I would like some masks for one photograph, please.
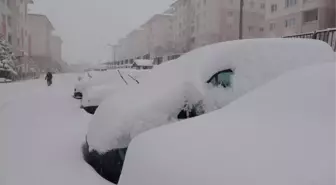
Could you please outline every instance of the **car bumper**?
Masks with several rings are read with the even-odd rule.
[[[97,108],[99,107],[97,106],[89,106],[87,107],[82,107],[86,112],[90,114],[94,114],[95,113]]]
[[[75,99],[82,99],[83,96],[81,92],[75,92],[73,96]]]
[[[89,146],[87,140],[82,146],[82,152],[84,160],[90,165],[91,165],[98,174],[107,180],[115,184],[118,184],[119,178],[121,174],[122,169],[127,148],[111,150],[103,154],[100,153],[94,150],[89,151]]]

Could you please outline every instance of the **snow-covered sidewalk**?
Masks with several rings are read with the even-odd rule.
[[[0,91],[2,92],[0,100],[0,135],[1,139],[0,166],[0,185],[17,185],[21,184],[30,185],[106,185],[111,184],[102,178],[88,165],[84,161],[81,154],[81,145],[85,139],[85,135],[87,131],[87,124],[92,117],[79,108],[79,102],[71,98],[73,86],[76,79],[76,75],[63,75],[55,77],[53,86],[48,88],[44,80],[34,80],[21,83],[4,84],[0,84]]]

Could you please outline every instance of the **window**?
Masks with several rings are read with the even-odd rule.
[[[10,28],[12,24],[11,21],[12,23],[11,18],[10,16],[7,16],[7,23]]]
[[[273,13],[277,11],[277,4],[272,4],[271,7],[271,12]]]
[[[276,25],[274,24],[276,23],[270,23],[270,29],[271,31],[274,30]]]
[[[303,19],[304,23],[310,22],[318,20],[318,9],[314,9],[312,10],[308,10],[310,11],[303,12]]]
[[[254,8],[255,2],[254,1],[250,1],[249,5],[250,3],[250,8]]]
[[[297,4],[297,0],[285,0],[285,7],[287,8],[293,6]]]
[[[265,9],[265,3],[261,3],[260,7],[261,9]]]
[[[261,26],[259,29],[260,32],[263,32],[264,30],[263,26],[262,28]]]
[[[12,36],[9,32],[8,34],[8,41],[11,45],[12,43]]]
[[[293,27],[294,27],[296,23],[296,19],[294,18],[290,18],[292,19],[285,20],[285,26],[286,28]]]
[[[214,75],[207,83],[209,83],[215,86],[221,86],[225,88],[233,86],[232,85],[232,75],[234,75],[234,71],[231,69],[226,69],[228,70],[221,71]]]
[[[253,26],[249,26],[248,28],[249,32],[252,32],[254,28]]]

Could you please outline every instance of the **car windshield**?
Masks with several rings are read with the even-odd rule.
[[[262,172],[257,159],[251,161],[241,158],[247,166],[243,168],[223,161],[218,155],[199,156],[200,152],[191,152],[195,145],[211,145],[210,138],[219,139],[222,135],[205,133],[229,133],[236,136],[235,131],[214,131],[206,127],[214,122],[226,125],[233,122],[227,116],[205,119],[210,115],[227,110],[242,98],[287,74],[305,67],[335,62],[336,44],[336,13],[335,0],[0,0],[0,185],[151,185],[154,181],[150,178],[143,176],[148,169],[158,172],[162,182],[155,181],[156,185],[216,185],[223,184],[220,179],[238,177],[241,181],[232,181],[226,184],[239,185],[253,184],[267,185],[255,179],[255,175]],[[205,125],[204,133],[197,136],[202,141],[184,145],[174,140],[190,153],[181,153],[179,165],[184,166],[183,159],[194,160],[188,173],[180,172],[184,177],[192,179],[196,176],[204,178],[190,183],[183,181],[175,182],[180,179],[172,173],[182,169],[178,165],[170,169],[166,169],[172,161],[171,154],[180,154],[182,147],[170,147],[167,153],[158,148],[146,148],[147,155],[140,155],[144,147],[138,147],[137,140],[147,133],[154,132],[161,128],[170,130],[170,126],[193,125],[196,121]],[[302,157],[300,165],[306,167],[296,172],[305,175],[313,168],[326,176],[308,175],[311,179],[304,181],[292,173],[290,177],[297,178],[296,183],[287,182],[287,176],[277,177],[287,170],[272,164],[265,177],[269,185],[280,184],[284,185],[335,184],[334,166],[324,169],[317,158]],[[316,102],[317,111],[299,112],[293,109],[292,114],[305,118],[311,118],[312,122],[325,129],[325,134],[319,135],[312,131],[303,135],[310,138],[319,137],[335,138],[328,119],[335,117],[335,105],[324,109],[324,101]],[[146,183],[125,181],[119,183],[119,179],[128,177],[123,174],[124,162],[132,163],[133,158],[140,160],[153,154],[159,155],[167,159],[147,166],[131,166],[139,178],[147,179]],[[242,148],[254,157],[258,144],[251,139],[249,144],[240,144],[235,140],[229,140],[238,149]],[[240,121],[244,132],[258,133],[259,127],[251,129],[250,120]],[[334,141],[328,140],[323,144],[316,141],[311,151],[323,153],[317,146],[336,146]],[[324,82],[310,81],[312,90],[322,83],[329,83],[329,93],[334,93],[334,80]],[[248,107],[241,107],[238,112],[228,114],[246,115],[251,109],[259,109],[258,104]],[[262,159],[271,163],[282,159],[266,151]],[[295,148],[306,154],[304,147],[312,144],[303,142]],[[289,141],[285,134],[279,134],[275,141]],[[208,172],[215,163],[223,168],[215,172]],[[300,96],[306,98],[299,103],[314,102],[314,97]],[[202,177],[193,171],[195,166],[202,167]],[[271,150],[279,145],[275,144],[263,148]],[[242,171],[248,171],[250,176],[240,176]],[[297,136],[300,141],[315,141]],[[178,132],[171,132],[172,142]],[[232,156],[243,156],[238,152],[232,152]],[[220,150],[225,145],[213,145]],[[294,94],[290,87],[285,93]],[[282,125],[274,125],[280,132]],[[231,176],[223,172],[237,172]],[[258,117],[267,117],[274,114],[265,114]],[[149,140],[158,141],[155,135]],[[286,97],[281,102],[290,103]],[[185,139],[194,138],[186,134]],[[272,119],[282,120],[281,116]],[[324,160],[333,165],[328,158]],[[206,162],[209,168],[203,168]],[[256,138],[262,137],[255,133]],[[318,79],[319,73],[314,73]]]

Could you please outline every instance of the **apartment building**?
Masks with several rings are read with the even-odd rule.
[[[266,32],[267,37],[278,37],[312,31],[323,29],[331,27],[335,27],[336,22],[335,13],[335,0],[268,0],[266,4],[266,19],[265,21],[267,25],[267,34]]]
[[[53,35],[52,35],[50,39],[50,43],[51,55],[52,60],[57,63],[61,64],[63,62],[62,55],[62,46],[63,42],[61,38],[59,36]]]
[[[12,38],[11,33],[11,29],[8,24],[8,22],[11,26],[11,11],[8,6],[9,0],[0,0],[0,38],[4,39],[10,42],[11,44]]]
[[[264,37],[265,31],[265,25],[264,23],[266,11],[266,0],[245,0],[243,3],[243,27],[242,31],[243,39],[256,38]],[[220,19],[221,33],[221,40],[224,41],[235,40],[239,39],[239,31],[240,9],[240,1],[236,0],[219,0],[221,3],[220,7],[221,7],[220,13],[221,21]]]
[[[196,0],[177,0],[170,6],[173,10],[173,14],[172,23],[173,33],[174,47],[178,52],[183,53],[191,50],[194,46],[195,40],[194,36],[195,26],[195,10],[194,1]]]
[[[148,34],[147,34],[145,29],[141,28],[134,30],[128,34],[125,38],[119,40],[118,45],[118,47],[116,51],[116,56],[117,60],[121,60],[139,57],[149,53]]]
[[[52,24],[48,18],[44,15],[36,14],[28,14],[28,22],[30,35],[29,42],[30,47],[29,54],[42,70],[47,70],[56,66],[58,66],[53,62],[51,48],[52,31],[54,31],[54,28]]]
[[[149,54],[153,57],[158,56],[163,56],[171,54],[175,52],[174,45],[173,31],[172,24],[172,20],[173,18],[171,14],[156,14],[151,18],[144,24],[141,27],[147,35],[148,48],[148,52],[144,54]]]
[[[176,10],[174,22],[174,37],[177,45],[184,45],[185,51],[188,51],[192,49],[206,45],[223,41],[234,40],[239,39],[240,1],[236,0],[178,0],[172,5]],[[265,0],[245,0],[244,7],[244,13],[243,18],[244,22],[243,31],[243,38],[254,38],[263,37],[264,33],[265,7]]]

